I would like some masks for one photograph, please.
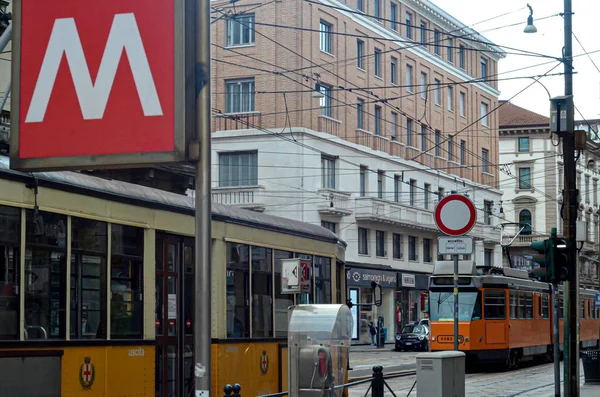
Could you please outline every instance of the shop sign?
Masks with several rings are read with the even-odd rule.
[[[402,274],[402,287],[409,287],[414,288],[415,286],[415,275],[409,274]]]
[[[397,284],[397,274],[396,272],[371,269],[355,268],[347,271],[347,286],[360,286],[371,287],[371,282],[376,282],[380,284],[382,288],[396,288]]]

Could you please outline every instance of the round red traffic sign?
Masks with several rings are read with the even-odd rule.
[[[477,212],[474,203],[466,196],[458,194],[452,194],[443,198],[436,206],[434,216],[435,222],[439,230],[445,234],[451,236],[461,236],[467,234],[475,225],[477,218]]]

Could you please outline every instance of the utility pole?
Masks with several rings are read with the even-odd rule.
[[[568,239],[568,262],[570,266],[568,277],[568,281],[564,283],[564,297],[566,313],[564,317],[564,396],[578,397],[580,392],[579,381],[579,347],[578,343],[579,337],[578,305],[579,301],[578,294],[578,266],[576,232],[576,226],[578,211],[578,196],[576,180],[574,121],[572,49],[572,0],[564,0],[564,54],[563,58],[565,79],[564,94],[567,99],[566,116],[566,131],[562,134],[564,163],[564,192],[563,201],[566,205],[565,218],[563,224],[563,236]],[[561,115],[558,115],[560,121]]]

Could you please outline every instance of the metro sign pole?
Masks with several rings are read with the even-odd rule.
[[[477,212],[474,204],[468,197],[458,194],[452,194],[443,198],[436,206],[434,213],[434,218],[437,226],[440,231],[449,236],[456,237],[464,236],[474,227],[477,217]],[[462,237],[459,245],[454,242],[452,254],[454,262],[454,287],[453,291],[454,299],[454,350],[458,352],[459,334],[459,307],[458,282],[459,266],[458,253],[468,254],[472,253],[473,239]],[[449,244],[441,244],[444,238],[438,239],[438,251],[440,254],[451,253],[446,248]],[[462,244],[466,245],[460,253],[457,248]]]

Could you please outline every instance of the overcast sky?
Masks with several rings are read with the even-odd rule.
[[[564,19],[557,14],[564,12],[564,0],[430,0],[435,4],[465,24],[472,27],[497,45],[511,47],[516,50],[504,49],[508,52],[518,52],[517,49],[560,58],[564,44]],[[600,119],[600,51],[594,54],[579,56],[574,59],[574,98],[576,107],[586,119]],[[600,43],[596,29],[599,22],[600,0],[573,0],[573,32],[581,44],[573,36],[573,55],[577,55],[600,50]],[[499,81],[500,99],[504,99],[541,114],[548,115],[549,111],[548,92],[537,82],[521,93],[517,94],[534,81],[531,79]],[[547,58],[509,54],[499,62],[499,78],[543,75],[558,63],[556,62],[518,71],[516,69],[551,61]],[[546,87],[552,97],[564,95],[564,75],[545,77],[540,80]],[[530,34],[523,33],[529,13],[527,2],[533,7],[534,24],[538,33]],[[549,73],[563,73],[565,67],[561,64]],[[582,119],[576,110],[575,119]],[[491,18],[495,18],[487,22],[479,23]]]

